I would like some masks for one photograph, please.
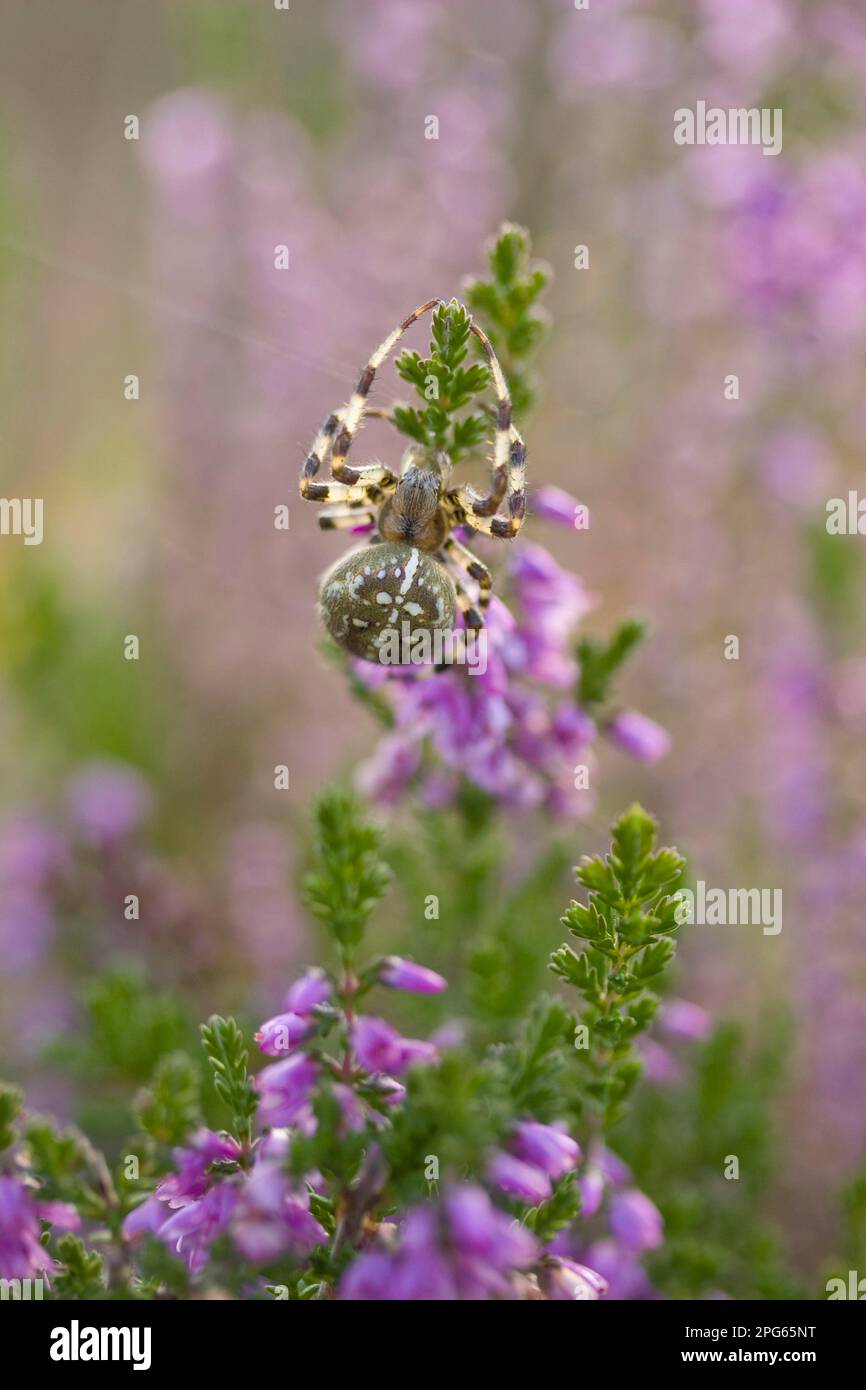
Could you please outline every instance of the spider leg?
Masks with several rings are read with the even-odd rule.
[[[389,334],[372,355],[362,371],[354,392],[343,414],[342,427],[333,444],[332,463],[332,473],[337,479],[349,483],[358,481],[359,470],[347,465],[346,458],[366,408],[366,402],[375,379],[376,373],[407,329],[425,313],[443,302],[437,298],[431,300],[420,306]]]
[[[503,539],[513,537],[519,528],[520,523],[511,530],[510,518],[499,516],[486,516],[473,513],[471,509],[471,498],[466,496],[469,489],[461,488],[449,493],[449,499],[452,503],[454,520],[457,525],[465,526],[482,535]]]
[[[470,329],[480,342],[487,358],[498,400],[491,491],[486,497],[465,484],[450,494],[455,503],[465,514],[465,521],[477,530],[501,538],[512,538],[520,530],[525,514],[525,463],[526,447],[519,432],[512,422],[512,405],[504,373],[487,335],[473,322]],[[494,515],[507,495],[508,516]],[[488,521],[483,525],[475,525],[476,519]]]
[[[353,506],[367,502],[381,504],[387,492],[391,490],[391,485],[365,481],[353,484],[331,481],[327,482],[309,482],[305,490],[302,483],[302,496],[306,500],[328,503],[338,503]]]
[[[476,607],[472,598],[466,589],[461,579],[448,564],[448,555],[444,548],[438,552],[437,557],[448,569],[454,581],[458,604],[467,628],[479,629],[485,626],[484,619]]]
[[[331,508],[325,508],[318,516],[319,527],[324,530],[347,530],[363,528],[375,523],[377,509],[366,501],[358,500]]]
[[[345,418],[348,407],[344,407],[328,416],[315,438],[303,466],[300,485],[301,496],[306,500],[321,501],[334,500],[332,496],[323,490],[328,485],[314,481],[319,471],[330,459],[338,428]],[[352,470],[353,479],[344,479],[345,483],[351,481],[385,485],[396,484],[396,479],[392,471],[382,464],[371,464]],[[368,416],[389,419],[388,412],[378,408],[372,408],[364,412]]]
[[[472,551],[453,536],[449,536],[443,543],[442,549],[446,556],[453,564],[449,567],[457,566],[477,582],[479,587],[478,604],[482,610],[489,605],[492,588],[492,576],[488,567],[475,556]]]

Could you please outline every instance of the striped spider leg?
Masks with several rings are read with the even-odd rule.
[[[487,358],[498,400],[491,492],[485,496],[466,484],[448,493],[460,522],[481,533],[505,539],[513,538],[521,528],[525,515],[525,465],[526,447],[520,434],[512,422],[512,405],[504,374],[489,339],[474,322],[470,329],[480,341]],[[498,515],[499,505],[507,498],[508,516]]]
[[[303,466],[300,487],[302,497],[314,501],[348,500],[348,494],[333,492],[333,485],[315,481],[320,469],[329,461],[331,477],[342,486],[371,485],[395,486],[397,481],[390,469],[381,464],[350,466],[345,461],[363,418],[368,415],[384,415],[388,412],[368,410],[367,401],[378,370],[406,331],[425,313],[442,303],[437,297],[420,306],[394,329],[371,356],[361,373],[356,388],[347,406],[329,415],[315,439]],[[370,500],[380,500],[371,491]]]
[[[449,536],[443,543],[439,556],[451,574],[457,591],[458,603],[468,628],[480,628],[484,626],[483,610],[489,605],[492,587],[492,576],[489,569],[461,542],[455,537]],[[465,573],[479,585],[478,609],[466,590],[463,579]]]
[[[374,527],[378,508],[368,500],[360,500],[322,509],[318,516],[319,527],[323,530],[362,530],[366,533],[370,527]]]
[[[346,418],[348,407],[330,413],[317,434],[303,466],[300,484],[300,494],[306,500],[326,503],[341,502],[356,505],[359,500],[380,503],[386,494],[396,486],[397,478],[384,464],[372,464],[351,470],[353,477],[335,481],[337,475],[331,466],[331,481],[316,481],[317,475],[322,468],[332,462],[333,447],[338,428]],[[363,412],[365,417],[389,419],[388,411],[370,407]]]

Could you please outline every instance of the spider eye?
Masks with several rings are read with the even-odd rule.
[[[394,633],[410,642],[415,631],[451,630],[455,625],[457,605],[454,583],[445,568],[428,552],[397,542],[386,541],[358,548],[345,556],[323,575],[319,587],[320,614],[327,630],[336,641],[355,656],[374,662],[384,659],[384,652]]]

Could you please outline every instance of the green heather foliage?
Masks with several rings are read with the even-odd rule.
[[[297,1036],[285,1053],[269,1047],[267,1026],[215,1013],[197,1030],[187,1002],[153,986],[140,968],[114,965],[86,989],[82,1025],[47,1056],[80,1088],[82,1129],[29,1113],[15,1087],[0,1087],[0,1177],[24,1183],[29,1202],[69,1204],[79,1214],[77,1229],[63,1230],[56,1210],[30,1217],[54,1263],[49,1298],[183,1298],[207,1288],[232,1297],[328,1299],[394,1217],[468,1183],[484,1187],[503,1220],[519,1222],[534,1243],[533,1289],[543,1288],[554,1263],[543,1247],[559,1236],[577,1259],[608,1233],[609,1191],[587,1211],[584,1180],[607,1156],[631,1165],[629,1179],[661,1211],[665,1239],[643,1252],[646,1273],[662,1297],[789,1298],[804,1293],[765,1214],[774,1170],[772,1111],[787,1048],[784,1024],[768,1018],[757,1042],[724,1022],[707,1039],[682,1051],[682,1082],[658,1087],[644,1078],[644,1055],[674,971],[677,901],[686,866],[677,850],[658,847],[655,820],[636,804],[615,821],[606,853],[581,858],[575,873],[580,892],[563,911],[568,869],[593,832],[582,829],[580,845],[555,825],[530,857],[515,856],[513,830],[497,797],[462,776],[448,805],[407,810],[386,831],[346,785],[330,786],[317,797],[302,898],[321,931],[324,990],[304,1006],[282,1006]],[[535,398],[531,366],[547,326],[538,301],[551,276],[532,256],[528,233],[509,223],[490,244],[487,273],[434,313],[428,355],[404,351],[396,369],[418,399],[393,409],[393,423],[407,436],[456,459],[475,453],[491,432],[491,382],[469,326],[471,313],[488,333],[502,362],[518,417]],[[608,638],[577,639],[575,706],[604,728],[623,666],[646,633],[645,623],[629,618]],[[496,1186],[494,1159],[513,1156],[519,1126],[555,1126],[576,1156],[534,1196]],[[190,1216],[198,1202],[227,1199],[200,1255],[134,1224],[171,1215],[159,1185],[167,1180],[182,1187],[180,1212]],[[265,1162],[308,1240],[272,1239],[279,1202],[263,1218],[254,1183]],[[866,1185],[861,1178],[846,1192],[847,1260],[866,1259]],[[386,1049],[409,1046],[413,1064],[364,1062],[357,1031],[365,1018]],[[393,704],[347,671],[358,705],[393,729]],[[32,596],[47,636],[64,620],[53,596]],[[448,979],[415,993],[416,960]],[[40,650],[21,650],[18,665],[27,689]],[[724,1156],[738,1155],[742,1177],[725,1181]],[[434,1050],[425,1041],[445,1024],[451,1035]]]

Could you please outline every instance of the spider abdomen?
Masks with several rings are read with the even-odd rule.
[[[393,633],[410,642],[415,631],[452,630],[455,624],[457,605],[455,586],[446,569],[433,555],[418,547],[395,541],[382,541],[356,549],[341,559],[322,576],[319,588],[320,612],[326,628],[335,640],[354,655],[369,661],[387,660],[386,652],[393,650]]]

